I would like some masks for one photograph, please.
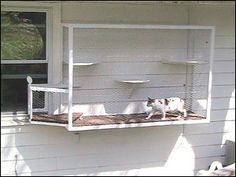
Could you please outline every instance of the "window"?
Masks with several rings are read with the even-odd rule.
[[[1,84],[1,109],[2,113],[11,112],[17,113],[20,112],[26,113],[27,107],[27,83],[26,78],[29,74],[33,79],[35,83],[47,83],[48,77],[48,65],[47,36],[47,12],[14,11],[6,11],[2,10],[1,13]],[[44,95],[39,98],[43,101]]]

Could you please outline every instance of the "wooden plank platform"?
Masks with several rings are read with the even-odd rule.
[[[207,118],[189,111],[187,116],[186,118],[182,117],[178,118],[178,114],[166,114],[166,120],[161,120],[161,116],[160,114],[154,115],[149,119],[145,119],[148,115],[145,113],[125,114],[105,115],[84,116],[82,118],[82,113],[76,112],[78,113],[73,113],[73,127],[92,126],[97,125],[101,125],[122,124],[142,123],[161,122],[171,121],[198,120],[203,120]],[[51,123],[66,124],[68,123],[67,117],[66,113],[55,115],[50,115],[46,113],[33,113],[32,121],[45,122]]]

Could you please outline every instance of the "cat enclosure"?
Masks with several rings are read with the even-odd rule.
[[[81,24],[63,23],[63,70],[62,81],[56,85],[44,84],[34,84],[29,76],[28,79],[28,109],[31,123],[64,126],[70,131],[116,128],[141,127],[180,124],[205,123],[210,121],[212,74],[212,65],[214,50],[215,27],[211,26],[175,25],[146,25],[124,24]],[[167,113],[167,120],[161,120],[161,115],[158,113],[147,120],[146,118],[150,109],[146,105],[148,97],[157,98],[179,97],[185,100],[188,115],[186,117],[177,118],[179,114],[173,113]],[[59,101],[53,102],[55,98]]]

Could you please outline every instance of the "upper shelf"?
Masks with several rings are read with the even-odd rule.
[[[184,61],[176,60],[172,59],[174,60],[171,59],[167,60],[166,59],[162,59],[161,62],[161,63],[166,64],[178,64],[193,65],[208,64],[208,62],[203,60],[188,60]]]
[[[96,62],[75,62],[74,61],[73,66],[89,66],[97,64]],[[64,61],[65,64],[69,64],[68,61]]]

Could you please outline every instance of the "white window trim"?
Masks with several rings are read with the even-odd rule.
[[[41,64],[45,63],[48,63],[48,60],[1,60],[1,64],[34,64],[43,63]]]
[[[46,63],[48,64],[47,75],[47,79],[49,75],[50,68],[49,70],[49,64],[48,60],[50,51],[49,50],[49,31],[50,31],[49,26],[50,28],[49,21],[49,11],[46,9],[41,9],[23,8],[4,8],[4,7],[0,10],[4,11],[8,11],[25,12],[42,12],[46,14],[46,58],[43,60],[8,60],[1,60],[1,64],[36,64],[34,63],[42,64]],[[44,97],[45,103],[44,108],[38,110],[42,111],[46,111],[44,110],[48,109],[48,104],[47,104],[49,100],[47,95],[46,93]],[[14,73],[13,75],[15,75]]]

